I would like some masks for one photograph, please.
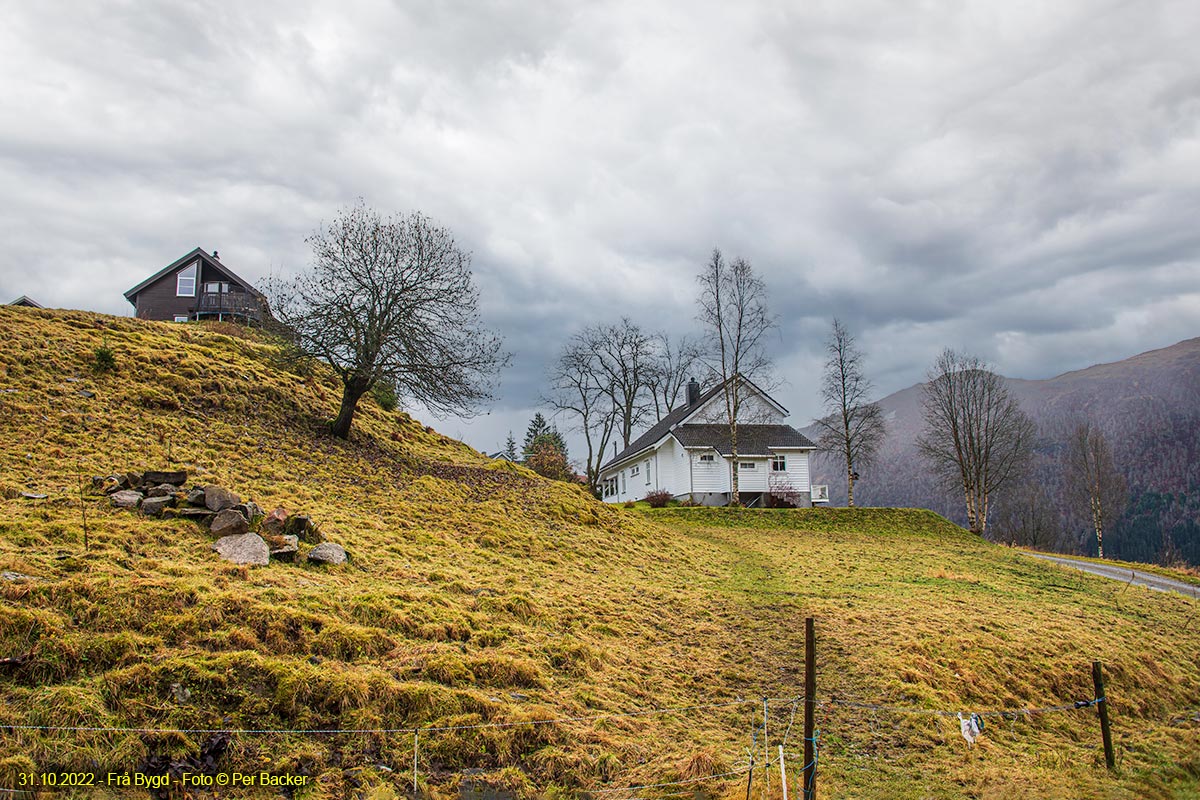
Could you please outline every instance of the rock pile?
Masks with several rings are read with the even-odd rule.
[[[93,487],[106,494],[116,507],[139,511],[144,516],[160,518],[187,518],[207,528],[217,539],[211,546],[223,559],[241,565],[267,565],[271,559],[289,563],[298,560],[300,542],[314,545],[307,557],[308,563],[321,564],[345,564],[349,556],[340,545],[327,542],[309,516],[300,514],[290,515],[280,507],[266,514],[254,501],[245,501],[224,487],[212,484],[184,489],[188,474],[184,471],[149,471],[140,474],[132,472],[93,477]]]

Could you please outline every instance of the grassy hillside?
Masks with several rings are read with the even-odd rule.
[[[424,791],[449,797],[464,778],[506,787],[517,795],[673,796],[698,784],[730,798],[744,793],[745,775],[639,792],[612,792],[621,787],[698,778],[743,769],[764,696],[771,697],[768,739],[800,753],[799,721],[789,733],[791,702],[803,685],[803,617],[818,617],[822,794],[827,797],[1187,797],[1200,785],[1200,731],[1182,712],[1200,705],[1196,603],[1061,569],[985,543],[927,512],[888,510],[788,512],[685,509],[645,512],[604,506],[574,488],[486,458],[399,412],[385,412],[366,399],[350,443],[321,434],[338,390],[322,368],[294,372],[273,366],[271,345],[226,329],[148,323],[82,313],[0,308],[0,567],[37,580],[0,580],[0,659],[0,724],[138,729],[70,731],[0,729],[0,773],[66,768],[126,771],[220,754],[218,767],[312,776],[300,797],[385,796],[410,786],[413,736],[407,733],[239,733],[230,740],[192,729],[303,730],[467,727],[421,733],[419,777]],[[189,521],[142,519],[78,488],[93,475],[169,466],[188,469],[196,483],[219,483],[268,508],[307,512],[353,556],[350,564],[332,568],[276,563],[255,570],[226,564],[209,550],[210,534]],[[1095,657],[1106,661],[1121,770],[1105,772],[1094,709],[990,721],[983,740],[968,752],[952,719],[836,706],[839,699],[914,708],[974,711],[1050,706],[1092,696],[1088,666]],[[94,351],[105,344],[115,353],[116,373],[93,373]],[[83,510],[92,546],[83,549]]]

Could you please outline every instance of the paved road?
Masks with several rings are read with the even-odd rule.
[[[1128,568],[1106,565],[1070,558],[1039,553],[1026,552],[1027,555],[1057,563],[1062,565],[1079,569],[1087,572],[1159,591],[1173,591],[1192,598],[1200,597],[1200,586],[1142,571],[1132,570]]]

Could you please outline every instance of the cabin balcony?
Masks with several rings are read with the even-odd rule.
[[[254,322],[262,322],[262,302],[249,292],[202,292],[198,294],[194,316],[197,320],[216,318],[223,321],[226,317]]]

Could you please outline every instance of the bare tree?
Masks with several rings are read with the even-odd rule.
[[[627,318],[623,318],[619,323],[592,327],[584,330],[587,342],[598,356],[597,365],[601,382],[606,388],[617,416],[616,428],[625,447],[629,447],[634,429],[645,419],[650,410],[649,381],[655,367],[655,339]]]
[[[854,485],[859,476],[857,470],[871,463],[886,435],[886,427],[881,407],[868,399],[874,388],[862,372],[863,355],[856,345],[854,338],[838,319],[834,319],[830,335],[826,343],[827,358],[822,384],[822,397],[827,415],[814,421],[821,431],[820,444],[824,449],[838,453],[844,463],[848,495],[848,506],[854,506]]]
[[[1094,529],[1099,557],[1104,559],[1103,536],[1123,513],[1128,502],[1127,484],[1123,475],[1117,470],[1110,445],[1102,430],[1088,419],[1078,423],[1068,437],[1064,465],[1067,498],[1074,506],[1087,508],[1089,518]]]
[[[549,372],[550,395],[544,400],[557,410],[568,414],[575,420],[572,429],[582,433],[586,448],[585,472],[589,489],[595,494],[599,485],[599,469],[604,459],[605,452],[614,433],[618,417],[606,373],[600,365],[601,356],[593,347],[594,331],[586,330],[570,338]]]
[[[468,413],[492,397],[490,378],[509,362],[499,338],[482,327],[478,313],[478,292],[473,283],[468,254],[459,248],[450,232],[419,213],[385,218],[361,202],[343,209],[330,225],[305,239],[313,251],[310,269],[290,280],[275,281],[270,290],[274,311],[287,341],[297,353],[318,358],[330,364],[342,380],[343,392],[339,414],[330,427],[334,436],[348,438],[358,400],[376,384],[385,381],[401,395],[437,413]]]
[[[989,526],[989,539],[1044,550],[1056,550],[1063,545],[1063,534],[1059,511],[1053,500],[1046,483],[1031,472],[1025,472],[1000,495],[996,507],[995,523]]]
[[[672,411],[685,396],[684,391],[701,357],[701,351],[697,342],[685,335],[673,344],[666,332],[655,335],[656,356],[648,376],[647,385],[650,394],[656,421],[660,420]]]
[[[719,249],[714,248],[709,260],[697,278],[702,292],[698,300],[700,310],[699,319],[705,328],[706,358],[710,370],[721,383],[725,411],[724,420],[729,426],[732,461],[731,480],[731,504],[739,505],[738,429],[744,389],[741,378],[762,383],[768,375],[771,365],[764,348],[766,335],[774,326],[774,320],[767,309],[765,283],[755,274],[751,263],[739,257],[727,263]]]
[[[978,358],[945,349],[930,370],[924,390],[923,411],[925,429],[917,441],[918,450],[930,465],[940,483],[949,491],[963,491],[970,530],[982,536],[986,534],[989,504],[994,493],[1018,474],[1030,455],[1035,434],[1034,424],[1007,390],[1002,378],[993,372]]]

